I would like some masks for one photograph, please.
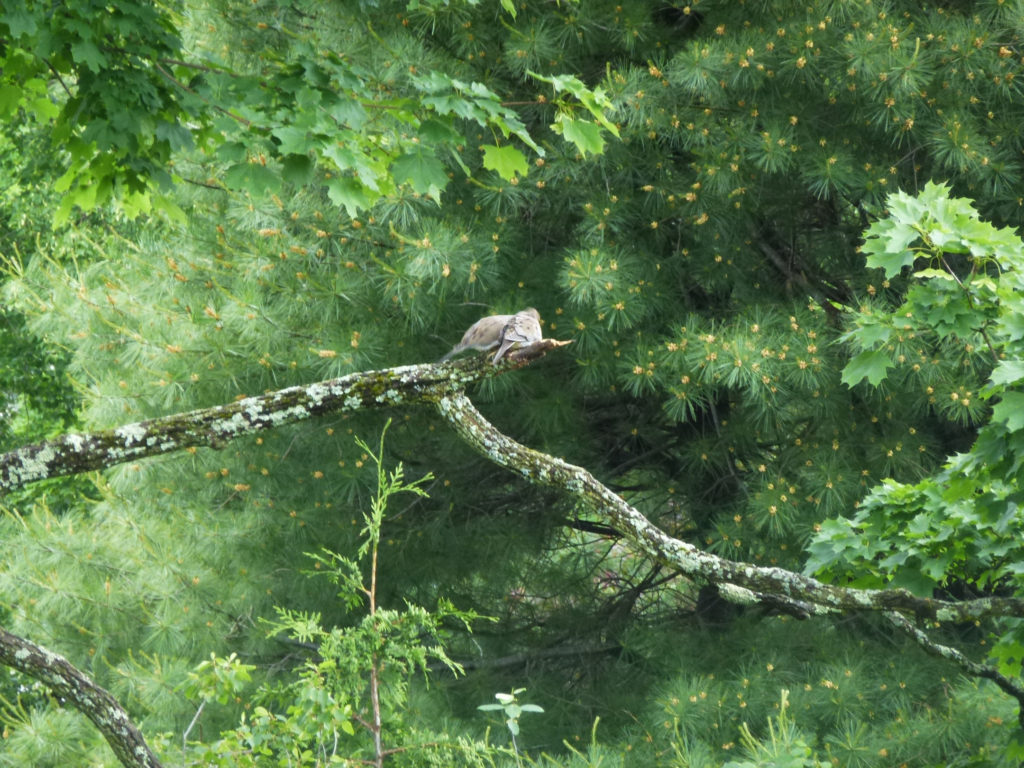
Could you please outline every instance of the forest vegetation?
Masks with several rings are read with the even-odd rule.
[[[1016,766],[1024,757],[1024,242],[1024,3],[1019,0],[660,0],[125,0],[6,0],[0,7],[0,715],[0,766],[826,766]],[[496,366],[479,350],[437,363],[477,320],[537,308],[545,341],[516,348]]]

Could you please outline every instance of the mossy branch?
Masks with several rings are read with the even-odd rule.
[[[196,446],[218,447],[237,437],[326,414],[431,402],[464,440],[491,461],[521,475],[528,482],[560,488],[620,531],[644,555],[696,581],[717,584],[727,600],[768,605],[800,617],[868,611],[882,612],[932,653],[938,648],[905,617],[947,622],[972,621],[993,616],[1024,616],[1024,600],[997,597],[955,602],[918,597],[903,589],[869,590],[834,586],[781,568],[761,567],[720,558],[664,533],[586,470],[524,446],[501,433],[480,414],[463,391],[466,384],[519,368],[565,342],[544,340],[514,352],[496,367],[486,354],[452,363],[406,366],[354,374],[315,384],[292,387],[228,404],[153,419],[93,433],[63,435],[55,439],[21,448],[0,456],[0,493],[46,478],[79,473]],[[159,766],[140,734],[114,699],[62,658],[0,629],[0,660],[47,684],[97,724],[125,767]],[[967,668],[957,655],[943,654],[970,674],[995,679],[987,667]],[[1012,681],[997,679],[997,684],[1024,703],[1024,693]]]

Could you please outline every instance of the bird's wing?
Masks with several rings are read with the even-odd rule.
[[[512,317],[502,330],[501,337],[501,343],[493,361],[496,365],[515,344],[528,344],[540,340],[543,336],[537,319],[530,314],[521,313]]]

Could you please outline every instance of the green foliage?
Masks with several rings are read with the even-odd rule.
[[[68,358],[62,351],[48,347],[32,334],[26,325],[25,318],[15,311],[3,307],[0,311],[0,390],[4,403],[0,416],[0,444],[11,446],[53,435],[67,428],[73,421],[73,412],[76,402],[72,389],[63,374]]]
[[[891,582],[926,595],[939,586],[967,583],[982,590],[1017,589],[1016,563],[1024,556],[1017,548],[1016,509],[1020,501],[1018,443],[1022,427],[1016,403],[1023,335],[1016,330],[1021,311],[1020,270],[1024,263],[1024,245],[1013,232],[984,223],[967,200],[949,198],[947,186],[929,184],[919,196],[893,195],[890,217],[869,228],[864,245],[876,265],[892,277],[911,267],[905,300],[889,312],[866,310],[846,338],[864,349],[844,371],[856,370],[848,379],[859,379],[859,360],[867,353],[880,361],[872,385],[887,379],[884,368],[912,369],[903,381],[927,390],[929,405],[939,411],[956,408],[972,423],[987,418],[971,450],[953,457],[940,472],[915,484],[888,481],[873,491],[850,520],[835,520],[824,526],[811,549],[814,557],[807,567],[840,576],[857,575],[859,582],[878,586]],[[945,345],[962,347],[964,363],[978,370],[978,388],[948,394],[948,401],[939,403],[918,364],[910,365],[906,355],[894,356],[897,338],[908,338],[933,350]]]
[[[744,723],[741,729],[741,743],[749,759],[741,761],[731,761],[724,764],[722,768],[757,768],[771,766],[777,768],[823,768],[831,763],[819,760],[812,756],[813,751],[796,727],[789,712],[788,696],[789,691],[782,689],[778,716],[768,722],[768,733],[764,741],[759,741],[752,733],[748,725]]]
[[[71,356],[66,347],[39,337],[21,312],[6,304],[0,308],[0,446],[10,447],[35,441],[67,429],[73,422],[78,400],[65,372]],[[0,134],[0,175],[4,180],[0,195],[0,273],[4,279],[19,279],[22,263],[35,249],[50,246],[56,238],[49,230],[48,212],[57,196],[38,180],[59,173],[59,164],[45,152],[47,137],[40,131],[23,124],[6,124]]]
[[[194,672],[189,673],[189,681],[184,687],[184,691],[189,698],[204,701],[216,701],[225,704],[240,694],[252,679],[251,674],[255,667],[240,662],[234,653],[226,658],[220,658],[211,653],[210,658],[197,666]]]
[[[526,688],[517,688],[508,693],[496,693],[495,697],[499,703],[481,705],[476,708],[482,711],[501,711],[505,716],[505,722],[510,734],[513,750],[517,757],[518,763],[519,751],[516,739],[520,732],[519,719],[525,713],[543,713],[543,708],[535,704],[523,703],[518,702],[518,694],[525,692]]]
[[[849,339],[882,355],[892,366],[893,338],[900,335],[922,339],[933,346],[961,344],[968,355],[976,347],[980,354],[970,358],[987,381],[972,390],[950,393],[950,399],[971,421],[985,420],[971,448],[951,458],[940,471],[914,484],[888,481],[871,492],[850,519],[826,522],[810,547],[808,569],[869,586],[897,585],[926,596],[937,589],[1020,595],[1022,550],[1018,509],[1021,502],[1021,445],[1024,423],[1020,418],[1021,361],[1024,345],[1019,319],[1023,310],[1021,269],[1024,264],[1024,243],[1012,232],[983,222],[968,201],[949,197],[947,187],[929,185],[918,197],[894,196],[890,218],[868,230],[867,246],[879,266],[892,275],[913,266],[904,302],[889,313],[873,312],[869,321],[850,331]],[[990,654],[1004,674],[1018,676],[1024,651],[1015,620],[1006,620]],[[938,410],[944,407],[931,397],[929,402]]]
[[[0,766],[7,768],[29,765],[40,768],[58,768],[62,766],[87,764],[90,753],[103,743],[98,733],[89,721],[77,713],[65,711],[52,714],[39,707],[27,707],[4,702],[3,711],[0,715],[4,736],[3,748],[0,752]]]
[[[954,764],[1015,765],[1015,761],[1003,752],[1016,721],[1015,704],[1003,698],[992,684],[943,676],[949,668],[894,640],[883,625],[842,622],[827,627],[778,617],[771,620],[741,620],[734,625],[735,632],[686,632],[649,647],[648,651],[676,652],[675,662],[662,668],[667,674],[651,691],[651,703],[641,720],[653,750],[648,764],[678,766],[721,766],[746,751],[748,731],[762,748],[772,746],[770,723],[780,715],[780,690],[788,690],[788,718],[791,738],[781,738],[777,721],[774,725],[777,749],[784,755],[792,749],[797,759],[806,759],[805,748],[811,748],[810,759],[859,768],[887,768],[892,765],[925,766]],[[633,749],[640,749],[644,739],[637,738]],[[963,738],[972,732],[978,740]],[[748,643],[756,636],[756,648]]]
[[[292,642],[315,649],[313,658],[303,663],[292,681],[263,687],[252,696],[256,704],[235,730],[223,733],[220,741],[206,747],[203,759],[207,765],[322,765],[355,760],[380,764],[385,754],[407,750],[442,749],[437,745],[419,744],[403,721],[410,677],[415,673],[428,674],[428,661],[437,660],[454,673],[462,673],[461,667],[449,658],[440,639],[449,633],[447,626],[453,619],[467,629],[479,617],[441,601],[433,613],[407,601],[404,610],[386,609],[378,605],[379,550],[386,511],[397,494],[425,495],[423,485],[433,479],[428,475],[406,483],[401,463],[388,473],[383,460],[385,425],[377,453],[356,437],[356,442],[368,454],[376,471],[377,487],[369,511],[363,515],[362,542],[355,560],[330,552],[309,555],[315,564],[308,577],[327,580],[340,590],[336,596],[349,612],[365,606],[365,615],[350,626],[323,629],[320,614],[278,607],[276,620],[268,621],[271,636],[284,635]],[[214,656],[191,673],[186,693],[204,702],[214,699],[226,704],[250,678],[251,666]],[[385,735],[389,745],[386,753],[381,746]]]
[[[44,125],[52,125],[52,144],[68,154],[68,167],[55,186],[65,196],[57,217],[65,221],[76,204],[87,210],[116,198],[132,213],[149,211],[151,203],[147,191],[153,186],[168,186],[171,178],[166,169],[172,152],[189,144],[193,137],[183,125],[195,116],[198,102],[178,87],[164,63],[180,56],[181,44],[174,20],[165,10],[146,2],[126,2],[114,8],[102,3],[84,2],[62,4],[57,8],[32,0],[7,3],[0,17],[0,31],[6,42],[2,65],[4,75],[0,98],[0,115],[8,120],[21,114]],[[167,198],[161,198],[165,208],[176,209]],[[124,109],[127,102],[139,105],[135,110]]]
[[[3,152],[3,255],[21,265],[4,289],[5,303],[26,318],[25,335],[66,354],[66,376],[39,382],[72,384],[82,426],[105,427],[370,368],[437,360],[481,315],[537,306],[546,335],[575,341],[537,364],[470,393],[499,427],[526,443],[588,467],[667,532],[727,557],[802,569],[817,525],[843,557],[833,568],[859,583],[954,587],[944,563],[975,580],[966,589],[1011,590],[1016,473],[1021,366],[1009,345],[1024,329],[1012,311],[1017,277],[986,260],[1004,234],[984,228],[1019,225],[1022,129],[1018,16],[1015,3],[702,2],[478,3],[467,2],[241,3],[215,1],[182,7],[63,4],[49,20],[44,4],[4,5],[1,101],[11,124]],[[784,687],[807,744],[843,764],[996,763],[1012,714],[993,689],[972,687],[899,645],[840,643],[837,636],[875,637],[872,626],[785,623],[710,609],[695,586],[646,562],[564,500],[474,457],[426,411],[407,410],[389,433],[389,450],[416,476],[433,473],[428,492],[390,509],[379,544],[382,618],[447,601],[501,621],[470,634],[455,621],[445,625],[447,651],[469,674],[423,688],[411,673],[392,743],[437,740],[444,748],[392,754],[391,762],[513,764],[514,752],[487,752],[476,702],[525,684],[547,712],[529,723],[520,758],[540,764],[720,764],[737,756],[740,723],[769,723]],[[222,733],[223,761],[240,752],[239,724],[301,754],[342,737],[365,750],[368,735],[333,697],[331,669],[292,674],[300,635],[366,652],[374,641],[362,611],[306,575],[302,552],[320,553],[320,570],[353,589],[368,573],[353,570],[377,484],[351,435],[379,430],[378,414],[333,418],[104,472],[91,499],[28,498],[1,521],[0,598],[6,626],[63,652],[116,694],[173,751],[204,701],[189,753],[200,754]],[[211,657],[250,664],[252,679],[195,691],[190,674]],[[852,541],[848,522],[892,488],[871,532]],[[917,485],[975,444],[963,467],[927,495]],[[920,221],[926,241],[882,222],[888,192],[902,221]],[[977,217],[928,186],[931,178],[976,201]],[[968,471],[979,499],[953,504]],[[982,641],[968,631],[947,641],[971,650]],[[889,579],[877,563],[908,554]],[[876,218],[879,234],[857,249],[865,227]],[[604,743],[584,746],[598,716]],[[288,625],[268,640],[259,620]],[[1008,624],[989,628],[1010,641],[1020,630]],[[53,231],[53,218],[93,205]],[[33,436],[61,428],[52,420],[31,427]],[[159,205],[186,217],[145,216]],[[678,694],[683,709],[654,711]],[[1006,670],[1020,651],[1004,641]],[[939,499],[952,521],[940,534]],[[366,698],[339,682],[338,696]],[[51,702],[36,717],[62,717]]]
[[[281,193],[283,184],[313,182],[325,187],[330,200],[353,216],[402,190],[438,201],[449,182],[446,161],[469,173],[464,126],[472,123],[507,140],[512,136],[543,157],[544,152],[515,111],[503,105],[500,97],[483,83],[463,81],[437,69],[413,67],[401,74],[393,60],[413,55],[408,43],[384,39],[356,10],[324,17],[330,48],[281,44],[287,39],[300,37],[304,13],[298,8],[281,10],[271,25],[236,8],[226,12],[257,30],[251,43],[260,52],[241,69],[230,55],[207,48],[201,37],[191,41],[193,58],[186,59],[173,12],[144,2],[121,4],[115,9],[89,2],[72,3],[51,14],[43,3],[20,0],[0,14],[0,30],[11,43],[3,60],[0,117],[24,113],[52,129],[54,146],[63,147],[72,161],[55,188],[64,195],[55,221],[66,222],[76,206],[87,211],[115,200],[131,216],[149,212],[154,205],[182,221],[185,214],[164,192],[182,177],[169,174],[172,153],[194,149],[227,162],[217,182],[255,196]],[[601,151],[600,127],[618,133],[603,112],[611,105],[604,94],[569,76],[547,81],[570,96],[557,99],[560,132],[583,151]],[[521,151],[508,146],[502,171],[513,154],[516,167],[526,163]],[[596,119],[596,124],[571,117],[581,108]],[[47,74],[53,74],[61,90],[46,85]],[[411,11],[428,11],[414,2]]]

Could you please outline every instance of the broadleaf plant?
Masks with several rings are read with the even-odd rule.
[[[889,216],[867,229],[865,248],[872,264],[905,285],[902,301],[886,311],[876,303],[862,307],[845,339],[861,350],[846,366],[842,379],[853,387],[866,375],[871,386],[903,386],[920,391],[925,407],[978,427],[976,440],[968,450],[952,455],[938,471],[912,484],[886,479],[861,502],[852,516],[823,522],[811,544],[807,571],[863,586],[902,586],[926,596],[938,590],[971,590],[981,594],[1024,595],[1024,516],[1020,515],[1024,497],[1024,329],[1024,243],[1010,228],[998,228],[982,220],[969,201],[952,197],[948,187],[930,182],[919,196],[898,193],[890,197]],[[959,349],[961,365],[975,373],[978,385],[942,393],[930,377],[929,357],[940,348],[947,353]],[[997,639],[990,653],[1003,674],[1017,675],[1024,655],[1024,637],[1016,620],[1003,620],[993,627]],[[920,357],[906,354],[907,343],[922,349]]]

